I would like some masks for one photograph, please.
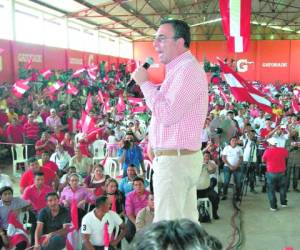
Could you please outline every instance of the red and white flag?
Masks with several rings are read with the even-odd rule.
[[[105,113],[108,113],[110,110],[110,99],[109,98],[105,101],[104,105],[104,109]]]
[[[236,100],[242,102],[246,102],[250,103],[255,104],[262,110],[268,113],[273,114],[272,109],[272,104],[260,91],[256,89],[248,83],[238,74],[232,70],[229,66],[224,64],[222,61],[218,59],[222,71],[227,83],[230,87],[231,92]]]
[[[33,60],[31,55],[25,64],[24,68],[28,70],[32,68],[32,64]]]
[[[78,219],[78,212],[77,203],[75,199],[73,199],[71,203],[70,214],[71,212],[71,221],[72,225],[67,235],[66,244],[66,249],[69,250],[74,250],[79,249],[79,241],[80,237]]]
[[[228,97],[227,94],[226,95],[221,86],[218,86],[219,92],[220,90],[220,95],[224,101],[225,103],[229,103],[230,101],[229,95]]]
[[[292,109],[294,114],[298,114],[300,111],[300,106],[298,102],[296,97],[295,96],[292,100],[291,107],[292,105]]]
[[[142,98],[128,97],[127,98],[128,102],[133,105],[141,105],[139,106],[144,105],[144,99]]]
[[[30,86],[28,84],[31,78],[29,78],[25,80],[21,79],[16,82],[13,86],[12,89],[12,93],[18,98],[22,98],[23,94],[30,89]]]
[[[68,82],[67,85],[67,93],[75,96],[77,95],[79,91],[72,83]]]
[[[104,98],[101,90],[98,91],[97,99],[99,103],[104,103]]]
[[[93,107],[92,96],[90,92],[87,97],[85,108],[85,110],[88,114],[90,112]]]
[[[64,83],[60,81],[56,81],[55,83],[48,88],[49,92],[53,94],[54,93],[58,90],[64,86]]]
[[[81,126],[81,131],[84,133],[88,133],[94,129],[96,124],[95,119],[95,118],[89,116],[86,112],[86,111],[83,110],[82,112],[80,124]]]
[[[7,218],[8,222],[7,235],[9,238],[10,246],[9,246],[11,249],[21,242],[24,241],[27,243],[27,247],[29,244],[29,232],[26,231],[21,223],[18,219],[16,213],[12,211],[10,211]]]
[[[119,97],[118,102],[116,106],[118,113],[121,113],[125,111],[126,107],[124,100],[124,98],[122,94],[120,94]]]
[[[131,110],[132,113],[134,114],[141,113],[145,113],[147,110],[147,106],[136,106],[138,107],[133,107]]]
[[[224,34],[227,38],[227,42],[229,50],[236,53],[245,52],[249,46],[250,40],[251,30],[250,32],[251,26],[250,22],[251,16],[251,0],[219,0],[220,13],[221,15]]]
[[[72,75],[72,77],[79,77],[81,73],[82,73],[87,69],[84,68],[83,68],[76,70]]]
[[[52,71],[48,69],[49,70],[41,70],[40,73],[43,77],[47,79],[52,75]]]
[[[89,67],[87,71],[87,72],[89,76],[92,80],[96,80],[97,72],[96,72],[98,68],[98,66],[96,65]]]

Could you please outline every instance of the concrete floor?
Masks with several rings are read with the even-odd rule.
[[[229,190],[228,200],[220,202],[219,212],[220,220],[214,220],[210,223],[203,223],[204,228],[212,235],[216,236],[223,244],[224,249],[260,250],[284,250],[284,247],[291,246],[296,250],[300,249],[300,215],[299,211],[300,205],[300,193],[292,191],[288,192],[287,196],[288,200],[288,208],[281,208],[276,212],[270,212],[266,194],[259,192],[256,194],[248,193],[246,197],[244,197],[241,206],[241,211],[240,215],[242,234],[242,245],[238,248],[227,248],[232,239],[232,235],[231,218],[233,214],[233,209],[232,202],[230,198],[230,194],[231,190]],[[13,178],[15,189],[15,195],[19,195],[18,188],[19,178]],[[3,173],[9,174],[11,177],[12,172],[11,167],[7,166],[5,168],[1,168]],[[123,249],[130,249],[130,247],[125,243]],[[257,191],[261,191],[261,187],[256,187]],[[236,220],[238,223],[239,219]]]

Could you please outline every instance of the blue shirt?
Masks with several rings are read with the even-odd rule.
[[[125,178],[122,178],[118,186],[119,190],[126,196],[129,192],[133,191],[133,181],[128,180],[128,177],[123,177]],[[146,179],[144,182],[145,189],[148,185],[149,187],[149,183]]]
[[[138,170],[141,162],[143,161],[142,149],[139,146],[135,145],[133,147],[127,150],[126,151],[125,161],[124,161],[122,165],[123,171],[125,171],[126,172],[128,165],[133,164]],[[120,148],[118,151],[118,157],[121,157],[123,153],[124,148]]]

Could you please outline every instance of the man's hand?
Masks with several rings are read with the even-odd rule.
[[[42,245],[44,246],[47,246],[48,245],[51,238],[53,236],[52,233],[48,233],[50,234],[46,234],[45,240],[44,238]]]
[[[146,69],[142,66],[138,67],[132,74],[132,79],[134,79],[135,80],[137,85],[141,85],[143,82],[148,81],[148,73]]]

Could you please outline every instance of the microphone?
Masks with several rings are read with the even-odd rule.
[[[146,69],[146,70],[152,65],[154,61],[152,57],[147,57],[145,62],[142,67]],[[130,79],[132,80],[127,84],[127,88],[130,89],[134,86],[136,82],[135,81],[134,79]]]

